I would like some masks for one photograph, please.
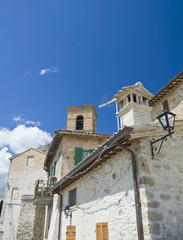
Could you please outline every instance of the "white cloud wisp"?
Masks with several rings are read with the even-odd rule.
[[[56,67],[50,67],[52,68],[41,69],[40,71],[40,75],[44,75],[50,73],[57,73],[58,72],[58,68]]]
[[[15,117],[14,116],[13,121],[15,121],[17,125],[21,125],[22,124],[36,126],[40,126],[40,122],[36,122],[28,120],[28,121],[22,118],[22,115],[20,115]]]

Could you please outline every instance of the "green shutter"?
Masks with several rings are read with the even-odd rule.
[[[79,164],[83,159],[83,148],[75,148],[75,166]]]
[[[51,178],[53,175],[53,165],[50,170],[50,185],[54,184],[53,183],[51,180]]]
[[[50,172],[50,179],[53,175],[53,167],[52,165]]]
[[[89,149],[89,153],[91,153],[96,150],[94,149]]]
[[[53,169],[53,176],[55,176],[55,174],[56,162],[54,162]]]

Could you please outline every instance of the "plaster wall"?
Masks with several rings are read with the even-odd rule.
[[[49,230],[47,225],[45,225],[44,239],[46,240],[48,239],[52,240],[54,239],[58,239],[58,234],[59,218],[60,201],[60,199],[59,195],[55,194],[53,199],[53,203],[52,206],[47,207],[47,209],[46,214],[47,212],[46,221],[48,217],[48,208],[52,208],[51,209],[50,219]]]
[[[68,205],[68,192],[77,187],[77,205],[72,208],[72,218],[67,219],[63,211],[62,214],[62,239],[66,239],[66,227],[70,225],[76,225],[76,239],[83,240],[91,240],[96,239],[96,223],[108,222],[109,239],[122,240],[136,239],[136,218],[134,201],[134,197],[132,176],[131,159],[129,155],[120,153],[115,156],[112,161],[110,160],[100,166],[61,192],[63,196],[63,206]]]
[[[120,110],[119,114],[121,122],[121,126],[124,127],[126,124],[126,126],[139,125],[149,123],[151,122],[151,115],[150,115],[152,108],[146,105],[138,104],[139,103],[130,102],[129,104],[122,109]]]

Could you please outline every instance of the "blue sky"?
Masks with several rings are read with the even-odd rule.
[[[97,105],[111,99],[118,90],[125,86],[131,85],[140,80],[148,90],[154,94],[158,91],[183,69],[183,2],[178,0],[131,0],[127,1],[121,0],[51,0],[1,0],[0,5],[0,79],[1,85],[0,102],[1,106],[0,129],[0,165],[3,182],[7,173],[8,165],[8,157],[26,149],[32,145],[37,146],[48,143],[56,130],[66,128],[66,106],[89,104]],[[99,133],[114,133],[117,129],[115,114],[115,106],[97,110],[99,116],[97,126]]]

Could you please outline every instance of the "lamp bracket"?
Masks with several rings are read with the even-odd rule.
[[[166,135],[162,137],[161,138],[154,141],[150,141],[151,147],[152,160],[153,158],[154,160],[154,155],[158,155],[161,149],[163,142],[166,141],[168,136],[172,137],[170,136],[175,132],[172,132],[168,131],[170,132]],[[159,144],[159,148],[158,148],[155,146],[152,145],[158,142],[161,141],[160,146]]]

